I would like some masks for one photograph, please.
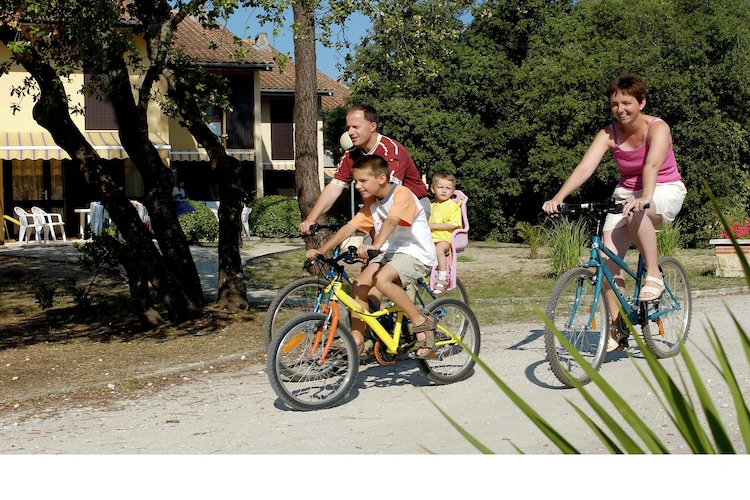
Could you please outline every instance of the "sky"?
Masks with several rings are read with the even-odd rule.
[[[282,28],[277,36],[272,35],[273,27],[268,24],[261,26],[257,19],[255,9],[238,9],[229,20],[226,27],[236,35],[245,38],[254,39],[259,32],[266,32],[271,45],[282,53],[288,53],[293,56],[293,36],[290,28]],[[333,49],[328,49],[318,43],[316,51],[317,69],[321,71],[328,76],[335,79],[342,74],[342,70],[337,68],[337,64],[343,64],[346,52],[340,53]],[[356,45],[370,24],[369,19],[361,15],[355,15],[346,25],[345,35],[352,45]],[[291,24],[292,20],[291,9],[286,16],[286,24]]]

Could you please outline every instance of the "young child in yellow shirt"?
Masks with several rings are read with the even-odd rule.
[[[451,199],[456,189],[455,175],[445,172],[441,172],[434,175],[431,184],[431,189],[435,196],[435,200],[431,205],[429,224],[432,236],[436,249],[438,265],[438,279],[433,292],[437,294],[442,294],[447,290],[448,286],[447,256],[451,250],[450,243],[452,232],[462,227],[462,216],[460,205]]]

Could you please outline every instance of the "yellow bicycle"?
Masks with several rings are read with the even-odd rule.
[[[270,384],[283,403],[293,409],[304,411],[329,408],[345,400],[354,385],[360,364],[357,346],[351,332],[339,322],[341,306],[359,315],[377,338],[374,348],[375,359],[382,365],[394,364],[401,356],[415,360],[421,372],[434,384],[446,384],[461,381],[471,373],[475,361],[465,349],[478,354],[480,346],[480,331],[478,322],[472,310],[465,302],[449,297],[438,299],[424,306],[424,312],[433,316],[436,322],[434,358],[416,359],[415,337],[405,328],[409,321],[402,309],[391,303],[374,312],[365,311],[357,301],[344,291],[344,264],[363,262],[357,258],[355,246],[344,253],[332,258],[317,257],[335,270],[335,275],[322,292],[328,298],[324,311],[301,314],[285,323],[268,345],[267,370]]]

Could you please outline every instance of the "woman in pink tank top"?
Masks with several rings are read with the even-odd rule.
[[[645,260],[648,276],[638,300],[649,301],[658,298],[664,290],[658,263],[656,230],[673,221],[680,209],[686,194],[674,155],[670,128],[662,119],[642,113],[646,103],[646,86],[638,75],[625,74],[611,81],[605,90],[615,122],[599,131],[579,163],[554,197],[543,204],[545,213],[556,214],[560,204],[592,175],[607,152],[611,151],[620,172],[620,180],[611,197],[624,203],[623,214],[609,215],[605,223],[603,237],[604,244],[623,258],[631,243],[635,243]],[[619,332],[617,319],[619,314],[618,303],[611,290],[608,302],[613,325],[607,351],[622,348],[626,332]],[[624,277],[621,268],[608,261],[608,265],[620,289],[624,291]]]

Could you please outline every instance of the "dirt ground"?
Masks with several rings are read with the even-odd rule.
[[[42,259],[0,255],[0,288],[3,292],[3,300],[0,304],[0,412],[24,408],[26,414],[53,413],[69,406],[105,406],[121,400],[138,398],[215,373],[239,370],[249,363],[262,363],[266,353],[261,333],[265,312],[262,302],[246,312],[220,310],[216,307],[207,307],[202,317],[177,326],[165,326],[155,331],[143,332],[129,309],[127,287],[123,280],[97,276],[92,289],[94,307],[82,315],[74,305],[72,286],[83,287],[92,283],[92,274],[80,270],[76,264]],[[520,276],[545,277],[549,272],[549,261],[543,258],[528,259],[528,248],[517,245],[472,243],[461,256],[461,278],[470,289],[488,283],[508,283]],[[42,285],[55,288],[53,308],[42,311],[34,297]],[[695,257],[702,260],[695,265],[711,268],[710,255]],[[261,284],[251,283],[251,294],[257,291]],[[264,265],[261,257],[256,265]],[[116,383],[118,391],[111,390]]]

